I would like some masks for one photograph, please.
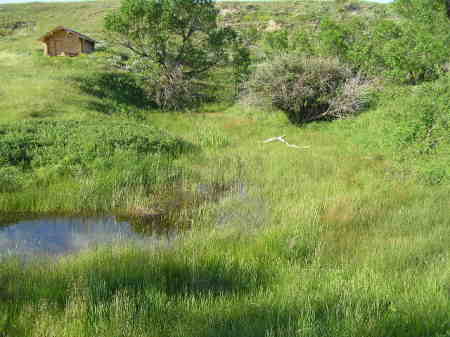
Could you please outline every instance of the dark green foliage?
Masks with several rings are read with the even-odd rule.
[[[217,11],[212,1],[203,1],[181,0],[159,1],[125,0],[118,11],[112,13],[106,17],[106,28],[110,31],[129,41],[131,47],[138,56],[150,58],[154,62],[164,67],[174,67],[178,65],[190,67],[188,74],[193,75],[220,62],[220,58],[224,52],[223,47],[226,40],[232,37],[233,33],[231,30],[219,28],[216,23]]]
[[[399,14],[408,19],[413,20],[417,22],[429,24],[436,21],[441,21],[446,18],[447,10],[447,0],[396,0],[394,4],[395,8]]]
[[[240,90],[240,86],[249,78],[251,62],[250,53],[249,49],[242,46],[240,41],[234,45],[232,55],[232,64],[233,74],[235,86],[235,95],[238,96]]]
[[[21,170],[15,167],[11,166],[7,166],[1,167],[0,165],[0,193],[5,192],[13,192],[21,188],[24,180],[23,174]]]
[[[219,27],[217,23],[218,11],[211,0],[172,0],[164,1],[124,0],[119,9],[111,13],[106,17],[105,24],[106,29],[111,33],[111,38],[117,45],[128,52],[128,56],[119,60],[116,64],[122,68],[140,75],[145,84],[147,95],[160,107],[164,109],[172,109],[183,108],[198,104],[202,99],[201,93],[205,84],[199,82],[211,69],[229,64],[234,47],[238,41],[236,32],[228,27]]]
[[[305,55],[309,55],[310,56],[315,54],[314,49],[315,37],[313,33],[307,30],[300,30],[296,32],[295,33],[292,39],[295,47],[295,50],[300,53]]]
[[[358,31],[355,26],[354,22],[349,22],[346,24],[340,21],[333,20],[330,18],[326,18],[321,21],[320,28],[318,36],[320,53],[323,55],[333,56],[337,56],[342,59],[346,56],[354,40],[354,36]]]
[[[450,78],[447,74],[434,83],[428,83],[421,87],[416,89],[397,106],[395,111],[389,110],[390,117],[386,126],[387,140],[396,151],[401,159],[407,161],[417,161],[424,178],[431,183],[438,183],[450,180]]]
[[[0,149],[2,164],[20,167],[25,170],[59,164],[77,165],[84,167],[97,160],[103,159],[107,160],[116,154],[122,152],[130,152],[142,156],[158,153],[174,155],[180,152],[183,148],[183,143],[179,140],[168,135],[152,127],[132,122],[122,121],[65,121],[35,120],[0,125]]]
[[[1,192],[14,192],[26,183],[38,183],[46,186],[63,178],[85,178],[96,175],[98,188],[105,186],[120,188],[133,185],[148,189],[155,181],[168,178],[167,166],[175,156],[187,149],[187,145],[180,140],[149,126],[127,121],[63,121],[36,120],[18,122],[0,125],[0,174],[0,180],[3,186]]]
[[[415,145],[419,153],[428,154],[437,152],[441,149],[450,147],[450,79],[446,77],[434,83],[428,84],[422,87],[410,98],[410,102],[399,111],[396,120],[399,124],[398,134],[400,143],[407,145]]]
[[[414,84],[436,79],[450,57],[450,22],[445,13],[445,8],[442,1],[405,0],[397,3],[398,12],[403,16],[400,20],[384,17],[375,17],[369,20],[360,18],[339,20],[328,18],[322,21],[317,34],[318,43],[317,51],[320,55],[337,56],[341,61],[351,64],[354,68],[372,75],[382,75],[396,82]]]
[[[289,35],[287,30],[280,30],[278,31],[270,32],[266,33],[265,38],[266,49],[269,54],[284,52],[288,51],[290,46]]]

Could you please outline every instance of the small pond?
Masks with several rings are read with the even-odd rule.
[[[102,245],[131,242],[143,244],[147,247],[153,247],[170,246],[184,232],[190,229],[192,216],[196,209],[205,202],[215,203],[225,199],[247,206],[252,204],[248,197],[246,185],[241,182],[237,181],[228,184],[218,183],[198,184],[195,189],[190,191],[179,187],[167,191],[167,196],[161,198],[155,209],[149,209],[135,210],[134,216],[42,216],[23,214],[0,215],[0,258],[11,256],[50,256],[67,254]],[[240,220],[251,223],[255,221],[239,211],[240,207],[233,207],[218,213],[217,225],[223,225]]]
[[[23,220],[6,225],[0,225],[0,257],[15,255],[24,256],[37,256],[60,255],[75,252],[100,245],[129,241],[133,240],[148,245],[169,245],[177,237],[177,231],[159,228],[145,227],[142,223],[127,219],[123,219],[113,216],[67,217],[57,216]]]

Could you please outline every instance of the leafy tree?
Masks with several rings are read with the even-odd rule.
[[[394,4],[398,12],[403,16],[410,19],[413,19],[417,22],[428,23],[443,19],[449,12],[450,8],[450,0],[396,0]]]
[[[239,39],[233,47],[232,61],[233,73],[235,88],[235,96],[238,97],[240,89],[243,83],[248,80],[250,73],[250,68],[251,62],[249,49],[241,45],[241,40]]]
[[[160,107],[172,109],[186,106],[198,100],[200,88],[198,80],[204,78],[208,72],[215,68],[229,63],[238,46],[238,35],[234,30],[228,27],[220,27],[217,22],[218,12],[212,0],[123,0],[121,6],[106,17],[105,26],[110,33],[112,39],[125,53],[121,60],[122,67],[140,75],[146,84],[149,93]]]
[[[393,4],[400,16],[397,20],[383,15],[368,19],[354,18],[339,19],[331,18],[326,18],[321,22],[317,36],[317,52],[324,56],[336,56],[343,62],[351,65],[355,70],[374,75],[382,75],[397,82],[415,84],[436,79],[443,70],[448,68],[448,61],[450,57],[450,22],[447,16],[446,6],[447,0],[398,0]]]

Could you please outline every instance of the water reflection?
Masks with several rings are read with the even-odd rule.
[[[114,216],[105,216],[101,217],[50,217],[21,221],[5,226],[0,226],[0,256],[19,255],[30,255],[34,256],[45,255],[58,255],[94,247],[101,244],[107,244],[133,240],[142,243],[156,245],[162,244],[167,246],[176,236],[176,232],[172,230],[165,230],[161,228],[154,230],[149,225],[144,232],[142,222],[136,222],[129,219],[119,219]]]
[[[158,203],[149,208],[135,209],[132,216],[123,217],[109,216],[69,217],[57,216],[36,218],[29,214],[0,214],[0,257],[11,255],[55,255],[74,252],[100,245],[133,240],[149,246],[164,245],[170,245],[182,231],[189,230],[196,211],[200,205],[210,202],[215,203],[221,200],[249,206],[253,205],[248,197],[247,185],[242,182],[237,181],[229,183],[216,182],[199,184],[192,190],[186,189],[181,186],[175,186],[159,196]],[[218,224],[248,220],[242,213],[234,209],[242,209],[236,205],[219,216]]]

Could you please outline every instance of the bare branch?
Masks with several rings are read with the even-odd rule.
[[[275,141],[279,141],[283,143],[289,147],[291,147],[301,149],[306,149],[311,147],[309,146],[300,146],[288,143],[285,139],[286,136],[285,135],[281,135],[283,136],[274,137],[264,140],[263,143],[267,143]]]

